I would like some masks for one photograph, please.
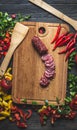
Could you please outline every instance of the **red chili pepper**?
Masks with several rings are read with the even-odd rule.
[[[16,113],[18,108],[16,107],[18,106],[13,106],[12,104],[11,109],[11,111],[12,113]]]
[[[40,116],[40,121],[41,125],[44,125],[44,120],[43,116]]]
[[[10,40],[7,36],[5,39],[4,37],[4,42],[8,43],[9,41],[10,43]]]
[[[14,114],[16,121],[20,121],[20,119],[21,119],[19,114],[17,113]]]
[[[76,31],[74,38],[74,39],[76,43],[77,37],[77,33]]]
[[[53,50],[52,48],[53,52],[58,46],[65,38],[67,36],[64,35],[62,36],[61,36],[57,42],[55,44]]]
[[[32,110],[27,110],[28,114],[26,118],[29,119],[32,115]]]
[[[17,111],[20,115],[22,118],[24,115],[24,114],[23,110],[22,110],[18,108]]]
[[[11,37],[9,32],[6,32],[5,36],[8,38],[10,38]]]
[[[2,87],[6,90],[9,90],[12,86],[12,84],[10,80],[3,78],[0,83]]]
[[[4,51],[7,51],[8,49],[9,48],[5,45],[2,47]]]
[[[2,39],[0,42],[1,47],[2,46],[4,46],[4,41]]]
[[[69,117],[67,118],[71,119],[75,118],[77,114],[75,111],[71,111],[69,114]]]
[[[76,50],[76,48],[72,48],[71,50],[67,52],[65,61],[67,61],[67,60],[72,52]]]
[[[7,51],[3,52],[3,55],[6,56],[7,52],[5,52]]]
[[[73,33],[69,34],[65,37],[65,39],[61,41],[58,45],[58,47],[63,46],[65,46],[70,40],[74,35]]]
[[[58,47],[66,45],[74,35],[75,34],[71,33],[67,35],[63,35],[63,37],[62,37],[56,42],[54,47],[53,50],[54,50]]]
[[[19,128],[27,128],[27,124],[23,122],[19,122],[18,120],[17,125]]]
[[[68,48],[73,41],[74,43],[74,39],[71,39],[66,46],[67,50]]]
[[[67,45],[65,49],[60,51],[58,54],[62,54],[65,53],[71,49],[75,44],[74,40],[72,39]]]
[[[51,43],[53,43],[58,39],[61,29],[61,25],[59,25],[57,29],[56,35],[55,36]]]
[[[67,52],[67,49],[66,48],[64,49],[59,52],[58,53],[58,54],[62,54]]]
[[[0,47],[0,51],[2,51],[3,50],[1,46]]]
[[[65,33],[61,34],[61,36],[56,40],[55,45],[62,37],[63,39],[63,37],[68,35],[68,33]]]
[[[70,50],[75,44],[75,42],[73,42],[68,46],[67,50]]]
[[[73,33],[69,33],[66,37],[66,38],[70,38],[69,37],[71,38],[76,35]]]

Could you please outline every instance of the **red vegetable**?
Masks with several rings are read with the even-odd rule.
[[[74,40],[68,47],[67,50],[69,51],[75,44]]]
[[[5,90],[9,90],[12,86],[12,84],[10,80],[8,79],[3,78],[3,80],[2,78],[0,84]]]
[[[52,48],[53,52],[58,46],[65,38],[67,36],[64,35],[63,34],[55,44],[53,50]]]
[[[56,35],[55,36],[51,43],[53,43],[58,39],[61,29],[61,25],[59,25],[57,29]]]
[[[65,118],[72,119],[74,119],[76,117],[77,113],[75,111],[71,111],[68,115],[65,115]]]
[[[12,14],[11,16],[13,20],[14,19],[16,18],[16,14]]]
[[[67,60],[72,52],[75,51],[75,48],[72,48],[71,50],[67,52],[65,61],[67,61]]]
[[[17,125],[19,128],[27,128],[27,124],[23,122],[19,122],[18,120]]]
[[[64,49],[59,52],[58,53],[58,54],[62,54],[67,52],[67,49],[66,48]]]
[[[14,115],[16,119],[16,120],[20,121],[20,119],[21,119],[19,114],[17,113],[14,114]]]
[[[56,42],[54,47],[53,50],[54,50],[58,47],[65,46],[70,40],[74,35],[73,33],[69,33],[71,34],[61,36],[61,38]]]
[[[27,110],[28,113],[26,118],[29,119],[32,115],[32,110],[28,109],[30,110]]]
[[[72,110],[77,110],[77,94],[72,100],[70,103],[70,106]]]

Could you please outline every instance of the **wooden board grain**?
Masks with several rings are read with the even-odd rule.
[[[65,54],[61,55],[58,54],[59,51],[65,47],[58,48],[54,51],[52,51],[54,44],[50,44],[51,41],[54,37],[57,30],[57,28],[59,24],[57,23],[51,23],[33,22],[24,22],[23,24],[29,27],[29,31],[27,35],[22,43],[17,49],[14,54],[13,63],[13,80],[12,95],[13,101],[17,104],[19,100],[20,102],[18,103],[22,103],[22,99],[26,99],[28,104],[32,104],[33,101],[35,101],[39,104],[44,104],[44,101],[47,99],[49,102],[50,103],[56,104],[56,97],[60,99],[60,103],[63,103],[66,93],[67,75],[67,62],[65,62]],[[36,35],[41,39],[48,49],[48,51],[53,57],[55,62],[56,70],[56,74],[54,79],[52,80],[51,81],[48,87],[44,88],[42,88],[39,84],[40,79],[44,72],[45,68],[44,64],[36,51],[33,47],[31,41],[31,39]],[[64,33],[69,31],[69,27],[67,25],[63,24],[61,24],[61,30],[60,34]],[[40,27],[44,27],[46,31],[44,34],[40,34],[38,31],[38,30]]]

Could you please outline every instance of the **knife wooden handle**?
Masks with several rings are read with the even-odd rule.
[[[72,19],[72,18],[69,17],[64,14],[58,10],[48,4],[42,0],[28,0],[31,2],[36,5],[49,12],[50,13],[51,13],[64,21],[70,24],[70,26],[71,24],[73,28],[77,30],[77,21]]]

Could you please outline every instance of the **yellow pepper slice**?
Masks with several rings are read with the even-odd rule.
[[[0,120],[3,120],[7,118],[3,116],[1,118],[0,116]]]
[[[10,115],[10,113],[6,111],[1,111],[0,114],[1,115],[5,117],[11,116]]]
[[[12,99],[11,95],[7,95],[3,97],[3,100],[7,101]]]

